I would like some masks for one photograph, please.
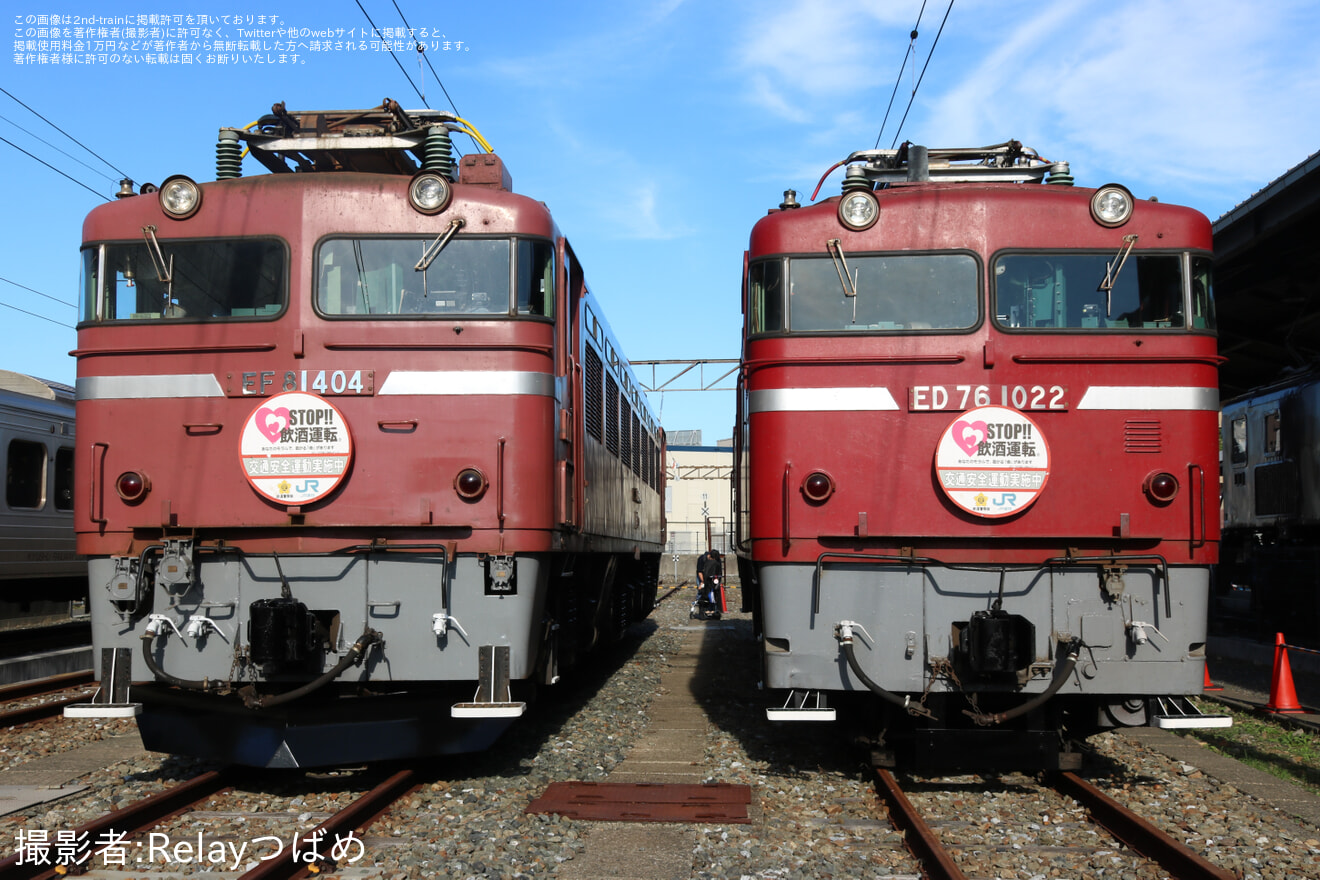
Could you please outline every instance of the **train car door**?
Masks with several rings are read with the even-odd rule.
[[[557,516],[561,525],[574,529],[580,527],[582,488],[578,483],[580,473],[581,429],[578,418],[581,411],[582,368],[577,355],[580,343],[581,299],[585,292],[583,271],[566,239],[560,239],[559,299],[556,338],[557,383],[564,390],[558,397],[556,466],[557,470],[556,489]]]

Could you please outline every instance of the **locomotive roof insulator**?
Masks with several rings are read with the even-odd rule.
[[[240,144],[240,130],[232,128],[220,128],[216,146],[216,180],[234,179],[241,177],[242,148]]]

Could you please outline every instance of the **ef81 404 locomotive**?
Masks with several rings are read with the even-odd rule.
[[[1156,697],[1199,693],[1203,686],[1209,570],[1217,555],[1217,364],[1209,222],[1195,210],[1134,199],[1124,187],[1075,188],[1068,168],[1013,142],[989,148],[875,150],[849,155],[842,195],[801,207],[792,193],[753,228],[746,265],[736,473],[739,557],[744,583],[755,581],[766,685],[786,698],[775,719],[830,719],[844,703],[873,710],[881,760],[969,767],[1074,765],[1072,741],[1110,725],[1157,723]]]
[[[481,749],[524,710],[522,683],[553,683],[593,648],[611,642],[653,607],[663,535],[663,434],[585,282],[581,265],[544,204],[514,191],[502,160],[487,151],[453,160],[451,132],[476,130],[448,113],[404,110],[388,101],[371,111],[290,112],[280,105],[249,130],[220,130],[216,182],[200,184],[180,175],[94,210],[85,221],[77,387],[80,433],[76,521],[79,551],[90,560],[94,638],[108,713],[130,707],[148,748],[263,766],[307,766]],[[243,144],[270,173],[240,176]]]

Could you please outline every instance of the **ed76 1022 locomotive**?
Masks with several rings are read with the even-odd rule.
[[[216,182],[200,184],[179,175],[94,210],[85,220],[77,388],[80,435],[76,501],[78,548],[90,561],[94,642],[109,713],[122,704],[135,711],[146,747],[261,766],[308,766],[482,749],[524,710],[523,683],[553,683],[593,648],[612,642],[653,607],[663,535],[663,437],[569,245],[543,203],[514,191],[504,162],[490,151],[453,159],[451,132],[476,130],[450,113],[404,110],[388,100],[375,110],[291,112],[278,105],[254,127],[220,130]],[[241,177],[243,144],[269,173]]]
[[[831,719],[839,706],[864,706],[881,761],[968,767],[1076,765],[1072,742],[1111,725],[1165,723],[1157,697],[1197,694],[1203,687],[1209,571],[1217,556],[1217,367],[1210,224],[1196,210],[1135,199],[1123,186],[1075,187],[1068,167],[1013,142],[988,148],[872,150],[849,155],[842,195],[802,207],[792,192],[752,229],[744,286],[745,323],[737,430],[736,495],[739,564],[745,585],[754,581],[766,684],[785,698],[772,719]]]

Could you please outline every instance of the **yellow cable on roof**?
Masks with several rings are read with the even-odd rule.
[[[489,153],[494,153],[493,149],[472,123],[460,117],[454,116],[457,122],[464,126],[461,130],[473,137],[476,142]]]

